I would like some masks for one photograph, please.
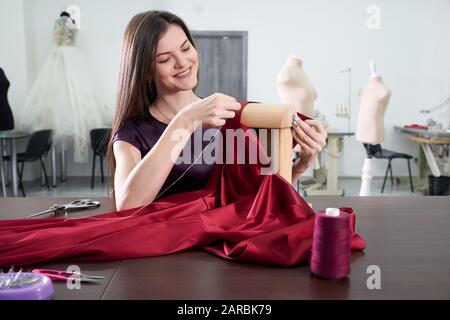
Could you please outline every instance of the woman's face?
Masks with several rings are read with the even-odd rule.
[[[174,24],[170,24],[167,31],[158,43],[156,53],[156,73],[155,84],[158,92],[169,93],[180,91],[192,90],[197,84],[198,58],[197,52],[188,39],[182,28]]]

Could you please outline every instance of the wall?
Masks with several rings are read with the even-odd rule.
[[[82,11],[82,26],[78,39],[78,47],[84,52],[91,67],[100,97],[109,106],[113,108],[117,84],[120,44],[125,26],[133,15],[144,10],[157,9],[169,10],[182,17],[192,30],[247,30],[249,35],[248,62],[248,100],[279,102],[274,79],[289,54],[295,54],[304,61],[304,68],[319,94],[315,105],[335,127],[345,130],[348,122],[333,115],[337,104],[347,101],[347,77],[337,72],[348,67],[352,67],[352,90],[351,95],[352,117],[351,128],[355,130],[358,108],[358,90],[365,85],[369,76],[368,62],[374,59],[379,73],[392,90],[392,97],[385,116],[386,138],[385,147],[417,155],[418,146],[394,131],[393,126],[409,123],[424,123],[427,118],[418,112],[422,109],[434,106],[450,95],[450,43],[447,38],[450,27],[450,0],[419,1],[394,0],[286,1],[231,0],[227,1],[210,0],[166,1],[74,0],[70,2],[55,0],[1,0],[1,42],[0,64],[7,67],[12,86],[9,96],[13,107],[23,101],[27,88],[27,76],[32,81],[50,50],[53,21],[60,11],[69,4],[78,4]],[[346,138],[344,156],[339,163],[340,176],[360,176],[364,157],[363,146],[353,138]],[[366,23],[369,16],[366,11],[370,5],[377,5],[381,11],[381,29],[369,30]],[[90,175],[90,164],[68,163],[68,175]],[[394,162],[394,174],[407,175],[406,165]],[[378,160],[375,167],[375,175],[380,176],[384,174],[386,163]]]
[[[0,61],[0,67],[3,68],[7,77],[11,83],[9,94],[9,101],[12,107],[16,106],[23,103],[27,90],[28,73],[27,72],[27,55],[26,57],[27,48],[25,40],[25,30],[23,10],[23,0],[11,1],[1,0],[0,3]]]

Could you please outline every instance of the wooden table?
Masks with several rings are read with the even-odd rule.
[[[72,261],[39,264],[34,267],[64,268],[73,264],[80,266],[82,272],[106,276],[101,284],[83,284],[80,290],[69,290],[64,283],[56,283],[54,299],[262,299],[426,299],[450,299],[450,278],[448,274],[450,267],[450,197],[306,197],[316,210],[330,206],[352,206],[357,212],[356,230],[366,239],[368,245],[365,252],[352,252],[352,271],[348,279],[337,281],[320,280],[311,276],[309,266],[305,264],[289,268],[270,267],[227,261],[199,250],[192,250],[158,257],[98,263],[79,263]],[[31,198],[23,199],[5,198],[0,200],[0,219],[19,218],[46,208],[55,203],[63,203],[74,199],[62,198]],[[381,271],[381,289],[368,290],[367,285],[367,268],[372,265],[379,266]],[[113,206],[108,198],[95,198],[101,202],[101,207],[88,213],[95,214],[109,211]],[[73,216],[84,216],[85,212]]]
[[[440,175],[441,173],[433,153],[429,145],[450,145],[450,132],[431,131],[401,127],[402,126],[394,126],[395,131],[405,134],[409,135],[411,140],[415,142],[419,143],[418,164],[418,178],[421,179],[426,178],[425,169],[426,165],[424,164],[427,162],[430,169],[436,173]],[[450,157],[448,157],[448,167],[447,174],[450,175]]]

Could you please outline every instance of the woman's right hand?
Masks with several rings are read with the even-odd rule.
[[[205,128],[221,126],[226,123],[226,119],[230,119],[235,117],[235,112],[241,109],[241,104],[233,97],[219,93],[215,93],[203,99],[190,104],[180,111],[180,116],[193,123],[195,123],[195,128],[200,124]]]

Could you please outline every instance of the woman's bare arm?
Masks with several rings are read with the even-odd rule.
[[[122,210],[145,205],[153,201],[157,195],[169,174],[175,162],[176,158],[172,159],[172,154],[179,155],[188,141],[195,129],[193,123],[181,117],[175,117],[169,124],[157,142],[147,154],[141,160],[141,155],[139,150],[128,142],[122,141],[118,141],[114,142],[113,149],[116,161],[115,182],[114,184],[117,210]],[[185,134],[174,134],[176,129],[182,129]],[[178,139],[172,139],[175,135]]]
[[[235,98],[219,93],[215,93],[206,98],[188,105],[174,117],[157,142],[145,157],[141,160],[140,152],[128,142],[116,141],[113,146],[114,154],[116,161],[115,184],[116,206],[118,210],[122,210],[144,205],[152,202],[157,195],[169,174],[175,162],[195,129],[201,125],[212,126],[220,126],[225,124],[226,120],[234,117],[236,111],[242,107]],[[180,135],[180,131],[185,133]]]

